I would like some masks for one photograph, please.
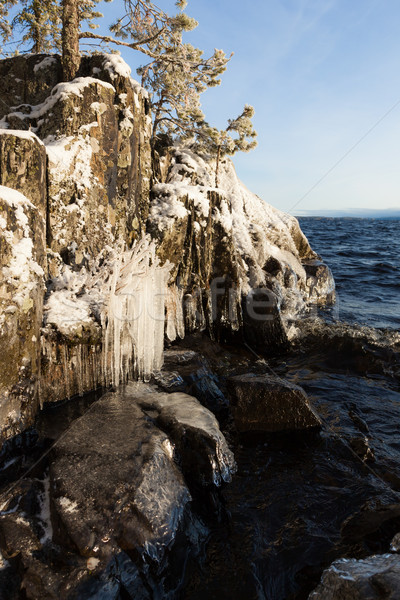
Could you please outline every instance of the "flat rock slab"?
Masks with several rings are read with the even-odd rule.
[[[130,395],[121,390],[104,396],[82,417],[73,423],[67,433],[56,445],[50,468],[51,504],[54,534],[53,540],[84,556],[100,558],[110,556],[121,548],[128,551],[145,552],[155,560],[159,560],[175,536],[186,505],[191,498],[184,480],[173,459],[172,445],[166,434],[159,430],[141,410]]]
[[[333,563],[323,574],[320,584],[310,595],[308,600],[398,600],[400,596],[400,555],[386,554],[373,556],[362,560],[348,559],[341,559]]]
[[[258,375],[251,373],[230,377],[227,381],[228,389],[232,397],[231,406],[236,427],[239,432],[257,431],[264,432],[275,432],[313,429],[321,427],[321,422],[317,414],[311,406],[306,393],[302,388],[280,378],[269,375]]]

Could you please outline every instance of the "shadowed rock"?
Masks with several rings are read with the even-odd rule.
[[[120,548],[141,553],[145,552],[154,559],[160,560],[166,548],[174,539],[186,505],[191,496],[180,473],[173,460],[172,446],[166,434],[157,429],[143,413],[130,395],[120,392],[105,395],[88,413],[73,423],[67,434],[56,446],[50,470],[54,540],[61,544],[79,552],[83,556],[108,557]]]
[[[293,384],[274,376],[266,375],[257,375],[249,373],[229,378],[227,384],[232,397],[232,411],[236,426],[239,432],[254,431],[275,432],[279,431],[313,429],[321,427],[321,421],[311,406],[303,389]]]
[[[400,556],[386,554],[373,556],[363,560],[347,559],[341,559],[333,563],[323,574],[320,585],[309,595],[309,600],[391,600],[398,600],[400,596]]]

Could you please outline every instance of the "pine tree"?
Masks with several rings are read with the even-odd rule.
[[[12,30],[12,26],[8,20],[9,14],[10,9],[17,3],[17,0],[7,0],[9,1],[0,0],[0,37],[5,45],[11,37],[13,32]],[[4,53],[3,48],[1,53]]]
[[[11,23],[14,30],[20,30],[23,34],[19,44],[26,45],[32,42],[32,46],[28,47],[29,51],[35,53],[42,53],[60,49],[60,35],[61,13],[60,6],[53,0],[22,0],[21,5],[22,7]]]
[[[199,124],[199,128],[196,133],[196,142],[200,150],[209,153],[214,156],[216,161],[215,174],[215,187],[218,187],[218,179],[220,162],[222,157],[226,155],[233,155],[238,151],[248,152],[257,146],[256,138],[257,134],[253,126],[252,119],[254,115],[254,108],[246,103],[242,112],[237,118],[228,120],[228,126],[222,130],[212,127],[205,121]],[[237,134],[234,138],[232,134]]]
[[[204,122],[204,115],[201,110],[200,99],[200,94],[209,88],[220,84],[219,75],[223,73],[230,58],[221,50],[215,50],[212,56],[206,60],[202,56],[202,51],[187,43],[183,43],[182,38],[184,32],[194,29],[198,25],[195,20],[181,12],[170,20],[168,31],[160,34],[149,44],[152,54],[157,57],[137,70],[142,79],[142,85],[152,93],[151,105],[153,110],[154,122],[152,140],[154,145],[158,132],[185,136],[197,129],[200,123]]]

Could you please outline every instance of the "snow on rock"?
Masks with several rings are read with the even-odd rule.
[[[94,325],[94,320],[90,310],[90,305],[86,299],[79,298],[68,290],[61,290],[52,292],[45,306],[44,323],[56,326],[59,332],[68,337],[75,335],[82,330],[85,326],[90,327]]]
[[[232,161],[226,158],[221,161],[219,169],[219,186],[215,189],[215,162],[213,158],[199,156],[189,148],[180,146],[172,149],[167,172],[163,162],[164,181],[155,184],[152,189],[152,198],[149,214],[149,228],[160,241],[163,254],[179,261],[188,254],[187,246],[191,244],[199,248],[199,255],[193,263],[199,271],[197,278],[206,289],[213,286],[210,277],[228,277],[233,285],[231,292],[226,289],[226,295],[235,295],[239,308],[241,295],[246,296],[253,290],[265,288],[274,293],[279,311],[292,335],[294,330],[290,328],[290,321],[307,308],[307,301],[322,303],[329,299],[325,292],[328,288],[332,292],[332,277],[326,286],[311,278],[305,263],[317,258],[300,229],[297,219],[278,210],[247,189],[237,176]],[[196,281],[184,282],[192,286]],[[182,272],[181,268],[177,264],[177,271]]]
[[[43,143],[37,135],[32,131],[19,130],[15,129],[11,129],[7,127],[5,127],[7,131],[6,130],[7,135],[11,135],[19,138],[22,139],[34,141],[43,146],[44,145]],[[7,125],[5,124],[3,123],[3,125]]]
[[[32,304],[31,293],[37,286],[37,277],[42,278],[44,274],[43,268],[33,259],[33,241],[27,212],[36,211],[35,207],[28,198],[19,192],[4,186],[0,186],[0,210],[2,201],[11,209],[17,226],[17,230],[7,229],[7,222],[5,218],[1,217],[2,234],[11,251],[11,255],[8,264],[2,267],[2,272],[4,279],[13,289],[12,303],[20,308],[29,308]]]
[[[109,72],[112,79],[115,79],[118,75],[120,76],[129,78],[131,74],[131,69],[128,64],[124,61],[120,55],[116,54],[107,54],[104,61],[104,68]]]
[[[38,73],[41,69],[47,69],[50,67],[54,66],[58,62],[56,58],[51,56],[46,56],[45,58],[34,66],[34,73]]]
[[[115,88],[111,84],[95,78],[87,77],[81,77],[75,79],[70,82],[62,82],[56,85],[53,89],[50,96],[41,104],[35,107],[32,107],[32,111],[28,114],[30,119],[38,119],[50,111],[59,100],[63,100],[72,94],[81,98],[84,90],[91,84],[100,85],[106,89],[109,89],[115,92]]]

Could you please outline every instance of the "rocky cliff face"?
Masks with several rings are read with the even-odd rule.
[[[157,241],[158,256],[172,263],[167,300],[166,336],[171,340],[196,330],[206,330],[215,338],[243,337],[262,352],[284,346],[295,332],[291,322],[310,302],[322,303],[332,299],[334,287],[330,272],[319,262],[294,218],[277,211],[249,192],[238,179],[230,161],[225,161],[219,189],[214,189],[212,160],[202,159],[186,148],[170,149],[153,168],[150,148],[151,120],[146,92],[130,78],[129,67],[115,55],[97,55],[83,60],[78,78],[69,83],[60,83],[60,64],[58,56],[33,55],[0,61],[0,76],[4,85],[0,115],[0,232],[2,245],[0,315],[1,362],[0,389],[0,443],[32,424],[39,403],[56,401],[100,387],[104,381],[101,363],[103,335],[101,316],[109,286],[108,281],[118,254],[146,231]]]
[[[172,273],[174,295],[183,298],[183,316],[186,332],[203,328],[219,339],[230,338],[236,333],[262,352],[282,348],[295,333],[292,323],[311,303],[322,304],[334,300],[334,282],[329,270],[310,247],[295,218],[272,207],[248,190],[238,178],[231,161],[225,158],[220,167],[219,188],[214,187],[215,162],[212,157],[200,157],[188,148],[171,148],[159,171],[163,180],[153,186],[147,228],[159,243],[159,255],[174,262],[175,267]],[[175,325],[166,330],[171,340],[183,330],[178,323],[180,316],[174,317],[174,303],[168,316]]]

